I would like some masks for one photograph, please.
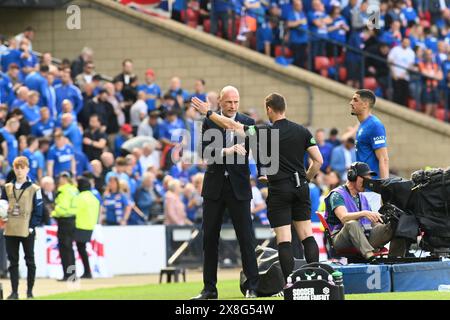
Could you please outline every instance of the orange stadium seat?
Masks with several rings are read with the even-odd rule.
[[[322,56],[316,56],[315,59],[315,68],[318,72],[319,71],[326,69],[330,66],[330,61],[328,57]]]
[[[365,77],[364,80],[364,88],[366,88],[373,91],[374,90],[378,87],[378,85],[376,79],[373,77]]]

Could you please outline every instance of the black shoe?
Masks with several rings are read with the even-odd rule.
[[[93,279],[92,274],[84,274],[79,278],[84,279],[92,279],[92,277]]]
[[[13,292],[13,293],[10,294],[7,298],[7,300],[19,300],[19,298],[18,293]]]
[[[250,299],[255,298],[259,297],[258,296],[255,290],[250,289],[246,291],[245,298],[249,298]]]
[[[193,300],[205,300],[218,299],[218,295],[217,292],[207,291],[203,290],[200,294],[190,299]]]
[[[65,277],[61,279],[58,279],[55,281],[60,282],[66,282],[70,279]]]
[[[27,299],[34,299],[33,293],[32,292],[28,292],[27,295]]]

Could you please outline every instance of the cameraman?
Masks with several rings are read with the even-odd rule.
[[[366,197],[361,193],[364,192],[363,179],[371,179],[376,173],[370,170],[369,166],[363,162],[355,162],[351,166],[347,173],[348,179],[347,183],[332,190],[325,200],[326,208],[325,217],[330,227],[330,231],[333,235],[333,239],[335,249],[340,250],[355,247],[359,250],[364,258],[370,261],[375,260],[374,251],[391,241],[389,256],[404,256],[406,249],[406,245],[401,239],[393,239],[395,228],[391,223],[384,224],[380,213],[372,211]]]

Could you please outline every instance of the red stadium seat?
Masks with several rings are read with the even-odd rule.
[[[344,82],[347,80],[347,69],[344,67],[340,67],[339,70],[339,81]]]
[[[329,61],[328,57],[322,56],[316,56],[315,59],[315,70],[320,71],[326,69],[330,66],[330,59]]]
[[[210,19],[205,19],[203,22],[203,26],[204,32],[209,33],[210,31],[211,26],[210,21]]]
[[[283,56],[286,57],[292,57],[293,55],[292,51],[287,47],[285,46],[283,52],[283,46],[279,45],[275,47],[275,57]]]
[[[427,20],[420,20],[420,25],[424,28],[429,28],[430,26],[430,22]]]
[[[417,110],[416,107],[417,109],[417,105],[415,100],[413,99],[408,99],[408,108],[413,110]]]
[[[436,109],[435,116],[438,120],[445,121],[445,109],[441,108],[437,108],[439,109]]]
[[[365,77],[364,80],[364,85],[363,87],[370,90],[374,91],[378,86],[376,79],[373,77]]]

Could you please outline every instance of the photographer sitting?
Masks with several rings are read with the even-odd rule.
[[[371,179],[376,173],[370,170],[369,166],[365,163],[361,162],[355,162],[351,166],[347,173],[348,177],[347,183],[332,190],[325,200],[326,208],[325,217],[330,227],[332,235],[334,239],[334,246],[336,250],[340,250],[355,247],[360,251],[363,257],[370,261],[374,260],[374,251],[382,247],[386,244],[391,241],[389,256],[404,256],[406,248],[402,240],[398,239],[393,239],[395,228],[391,223],[384,224],[380,213],[372,211],[368,202],[364,195],[363,179]]]

